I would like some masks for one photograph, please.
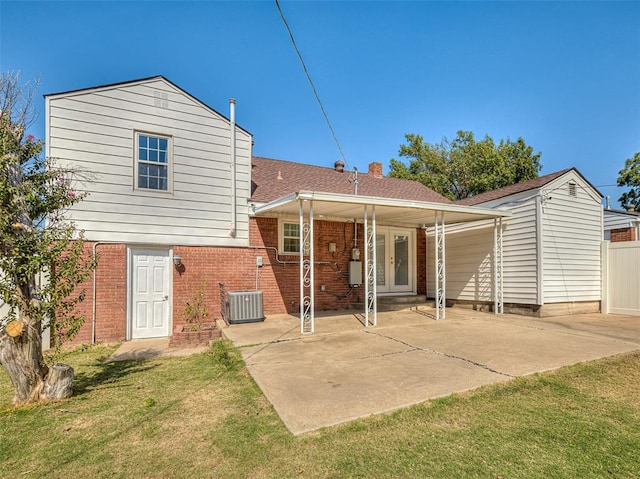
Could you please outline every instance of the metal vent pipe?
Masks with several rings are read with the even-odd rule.
[[[230,237],[236,237],[237,219],[236,211],[237,207],[236,178],[236,135],[235,112],[235,99],[231,98],[229,99],[230,107],[230,154],[231,170],[230,174],[231,180],[231,224]]]

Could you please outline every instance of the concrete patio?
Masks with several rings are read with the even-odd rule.
[[[240,348],[249,371],[286,425],[295,435],[374,414],[383,413],[428,400],[533,373],[640,349],[640,317],[596,314],[575,315],[542,319],[511,315],[496,316],[471,310],[453,308],[447,310],[447,320],[434,321],[429,310],[412,310],[378,313],[378,326],[365,329],[358,314],[343,312],[316,315],[316,334],[301,336],[299,318],[287,315],[269,317],[262,323],[223,326],[223,335]]]

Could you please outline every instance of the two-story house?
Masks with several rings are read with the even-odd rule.
[[[332,310],[360,304],[368,324],[375,324],[378,297],[396,295],[429,297],[434,299],[436,317],[444,318],[446,301],[468,302],[502,312],[505,305],[539,312],[540,301],[554,298],[540,291],[551,274],[537,275],[548,261],[522,258],[518,244],[532,240],[534,253],[553,249],[553,229],[535,229],[547,217],[535,211],[555,211],[543,194],[568,189],[568,200],[560,205],[574,217],[584,215],[590,227],[578,235],[578,242],[594,231],[602,238],[601,211],[597,219],[585,205],[599,195],[575,170],[562,172],[536,189],[531,208],[521,206],[528,200],[522,193],[505,203],[504,196],[476,204],[453,203],[418,182],[383,177],[381,163],[371,163],[367,172],[346,171],[340,162],[324,167],[252,156],[252,134],[235,123],[235,105],[232,100],[228,118],[162,76],[61,93],[46,95],[46,154],[91,176],[88,181],[79,175],[73,184],[91,194],[67,213],[85,233],[88,252],[98,254],[99,262],[82,307],[88,320],[76,339],[83,342],[169,336],[185,323],[184,308],[203,287],[209,311],[216,317],[221,305],[219,283],[228,291],[261,291],[263,314],[300,313],[302,332],[313,332],[314,310]],[[579,275],[567,274],[568,262],[556,260],[554,285],[566,290],[556,296],[561,302],[598,301],[599,284],[593,284],[591,293],[573,298]],[[577,267],[591,278],[600,265],[592,264],[590,239],[588,264]],[[510,229],[520,228],[520,210],[532,221],[517,235],[509,237]],[[508,296],[525,288],[527,294]],[[559,258],[567,251],[556,248]]]

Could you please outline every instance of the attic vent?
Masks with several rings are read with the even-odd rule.
[[[573,197],[577,197],[576,183],[570,182],[569,181],[568,186],[569,196]]]
[[[168,108],[168,93],[164,92],[156,91],[154,91],[154,105],[157,107],[164,108]]]

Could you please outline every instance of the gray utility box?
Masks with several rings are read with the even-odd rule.
[[[362,265],[361,261],[355,261],[351,260],[353,261],[349,261],[349,285],[362,285]]]
[[[263,298],[262,291],[251,290],[249,291],[231,291],[227,293],[227,320],[229,324],[247,323],[264,321],[263,306]]]

